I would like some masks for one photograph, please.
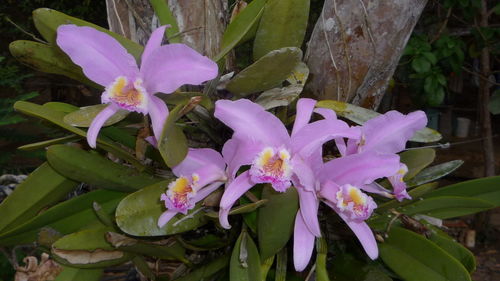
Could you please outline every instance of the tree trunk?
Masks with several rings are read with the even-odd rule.
[[[358,0],[325,0],[323,10],[314,28],[308,47],[305,58],[311,73],[309,83],[305,91],[319,99],[332,99],[356,104],[373,109],[377,108],[383,96],[389,82],[396,68],[405,46],[422,11],[426,4],[427,0],[390,0],[380,1]]]

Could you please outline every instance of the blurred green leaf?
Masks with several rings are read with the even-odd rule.
[[[44,141],[29,144],[18,147],[19,150],[23,150],[28,151],[35,150],[48,147],[49,146],[57,144],[62,144],[70,142],[74,142],[80,140],[81,138],[82,137],[73,134],[64,137],[52,139]]]
[[[292,234],[296,214],[298,210],[298,196],[297,191],[293,188],[289,188],[286,192],[282,193],[276,192],[273,188],[268,185],[263,188],[262,199],[267,199],[268,203],[258,210],[258,226],[257,228],[260,253],[263,259],[269,258],[275,254],[286,245]]]
[[[239,44],[243,42],[246,38],[250,39],[249,33],[257,27],[261,16],[264,9],[264,6],[267,0],[254,0],[243,9],[234,19],[227,27],[225,31],[222,39],[221,50],[213,60],[218,61],[225,57],[227,53]]]
[[[79,281],[83,280],[88,281],[97,281],[101,280],[102,272],[103,274],[103,269],[85,269],[62,266],[63,268],[62,272],[58,275],[54,281]]]
[[[481,199],[455,196],[439,196],[416,201],[416,202],[397,210],[407,215],[412,215],[421,214],[442,219],[452,218],[472,214],[490,209],[496,206],[489,202]]]
[[[380,255],[385,264],[405,280],[410,281],[420,281],[424,280],[443,281],[471,281],[471,277],[463,265],[457,260],[432,242],[420,235],[405,229],[393,226],[385,242],[379,244]]]
[[[408,168],[408,172],[403,179],[407,180],[416,176],[423,169],[429,165],[434,161],[435,157],[435,150],[428,148],[424,148],[422,149],[418,149],[408,150],[400,154],[400,161],[405,164]]]
[[[328,108],[334,110],[338,115],[343,117],[360,125],[364,124],[367,121],[380,115],[380,113],[364,108],[350,104],[342,102],[331,100],[323,100],[318,102],[316,106],[322,108]],[[428,128],[424,128],[424,129],[417,131],[410,141],[426,143],[439,141],[442,137],[440,133],[432,129]]]
[[[422,55],[433,65],[437,63],[437,59],[435,55],[431,52],[423,52]]]
[[[179,164],[186,156],[188,152],[188,148],[186,136],[180,127],[175,123],[182,115],[182,111],[186,104],[183,103],[178,105],[170,112],[166,121],[159,141],[158,142],[158,148],[163,159],[165,163],[168,167],[173,167]]]
[[[239,73],[227,83],[226,89],[235,94],[242,96],[270,89],[279,85],[289,77],[293,70],[300,62],[302,58],[302,53],[300,49],[293,47],[288,47],[272,51],[267,54]]]
[[[260,280],[261,276],[261,263],[258,251],[256,246],[250,236],[246,231],[242,231],[240,235],[233,248],[230,263],[230,281],[253,281]]]
[[[14,190],[0,205],[0,213],[2,216],[2,220],[0,220],[0,232],[4,233],[22,224],[34,216],[43,209],[65,198],[68,193],[75,189],[78,183],[67,178],[56,172],[48,163],[44,163],[34,171],[20,184]]]
[[[487,201],[496,206],[500,206],[500,176],[493,177],[489,177],[465,181],[440,188],[424,196],[425,198],[429,198],[441,196],[457,196],[481,199]]]
[[[500,114],[500,90],[496,90],[492,95],[490,99],[490,103],[488,104],[488,108],[491,113],[495,115]]]
[[[188,274],[180,278],[173,280],[176,281],[197,281],[204,280],[209,277],[228,266],[229,260],[229,256],[225,255],[209,262],[208,263],[197,268]]]
[[[254,60],[258,60],[270,52],[279,49],[286,47],[295,47],[300,48],[305,36],[308,20],[310,4],[310,0],[290,0],[286,1],[276,0],[268,0],[265,6],[259,26],[257,31],[253,49],[253,54]]]
[[[135,170],[107,159],[96,153],[89,152],[78,148],[66,145],[53,145],[47,149],[47,158],[50,165],[61,174],[79,182],[84,182],[101,188],[127,192],[135,191],[145,186],[162,181],[163,179],[154,177],[151,175],[139,172]]]
[[[427,168],[423,170],[413,178],[407,182],[407,187],[411,187],[434,181],[447,175],[451,173],[461,166],[464,162],[461,160],[455,160],[440,164]]]
[[[116,221],[121,230],[128,234],[136,236],[157,236],[170,235],[195,229],[205,224],[208,220],[203,211],[203,207],[199,204],[193,209],[189,211],[187,215],[179,214],[175,216],[162,228],[158,228],[157,221],[160,216],[166,209],[164,205],[160,200],[161,193],[164,193],[170,181],[166,180],[144,188],[136,192],[129,195],[121,201],[116,210]]]
[[[345,253],[337,253],[334,258],[330,270],[330,275],[332,278],[332,280],[339,281],[392,281],[393,279],[387,275],[384,271],[375,264],[372,264],[364,260],[358,259],[353,256],[353,255]]]
[[[110,105],[106,104],[100,104],[96,105],[81,107],[79,110],[71,112],[64,116],[63,121],[68,124],[72,126],[79,127],[89,127],[96,116],[105,108]],[[108,119],[106,121],[103,126],[103,127],[112,125],[117,123],[126,118],[130,112],[125,110],[120,110],[117,112]]]
[[[430,71],[431,65],[429,61],[424,57],[423,56],[419,56],[415,58],[412,61],[411,65],[414,70],[418,73],[424,73]]]
[[[153,7],[154,11],[158,18],[161,25],[170,25],[170,27],[166,29],[166,33],[168,37],[169,43],[180,43],[181,41],[179,36],[179,28],[176,20],[173,14],[168,5],[168,1],[160,0],[150,0],[151,6]],[[172,36],[177,35],[176,38]]]

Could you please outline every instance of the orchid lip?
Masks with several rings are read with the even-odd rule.
[[[142,79],[138,78],[131,84],[128,78],[123,76],[118,76],[113,83],[106,87],[105,91],[102,96],[102,102],[105,103],[113,102],[120,107],[126,110],[139,112],[145,114],[147,113],[148,104],[149,100],[148,93],[142,85],[143,82]]]
[[[364,220],[370,217],[373,211],[376,207],[376,203],[374,202],[372,198],[364,193],[358,188],[349,184],[347,184],[340,187],[336,194],[336,206],[338,210],[347,215],[350,219],[357,220]]]
[[[186,214],[188,210],[193,208],[195,204],[191,201],[196,194],[195,184],[198,178],[196,174],[192,175],[191,179],[182,176],[171,182],[168,186],[167,192],[161,195],[161,200],[165,202],[165,206],[169,209],[173,209]]]
[[[271,147],[265,147],[257,156],[254,160],[250,169],[250,175],[252,180],[257,183],[271,183],[274,189],[279,192],[284,192],[287,188],[291,186],[292,167],[290,153],[286,148],[275,149]]]

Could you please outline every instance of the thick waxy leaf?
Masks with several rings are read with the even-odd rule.
[[[299,96],[303,89],[305,83],[309,74],[309,70],[306,64],[302,62],[300,62],[293,71],[291,75],[286,80],[291,84],[283,88],[276,88],[266,91],[259,95],[255,102],[263,106],[267,110],[277,107],[282,106],[288,106],[292,102]]]
[[[265,200],[259,200],[259,201],[238,206],[230,210],[229,215],[233,215],[240,214],[249,213],[254,211],[267,203],[267,200],[263,199]],[[216,212],[207,212],[206,215],[213,218],[218,218],[218,213]]]
[[[489,177],[466,181],[444,187],[434,191],[430,193],[425,196],[427,198],[442,196],[456,196],[471,197],[484,200],[490,202],[496,206],[500,206],[500,176],[493,177]]]
[[[429,165],[434,161],[435,157],[435,149],[425,148],[423,149],[419,149],[409,150],[404,152],[400,154],[400,161],[405,164],[408,168],[408,172],[403,179],[407,180],[414,177],[423,169]]]
[[[394,280],[385,273],[375,264],[368,263],[364,261],[357,259],[350,254],[345,253],[343,254],[336,254],[331,269],[329,267],[330,275],[336,281],[391,281]]]
[[[63,137],[49,140],[48,140],[25,145],[18,147],[19,150],[23,150],[28,151],[35,150],[48,147],[49,146],[57,144],[62,144],[77,141],[82,138],[81,137],[76,135],[71,135]]]
[[[421,214],[442,219],[457,217],[472,214],[490,209],[496,206],[487,201],[480,199],[464,197],[450,196],[439,196],[417,201],[400,209],[400,212],[409,215]]]
[[[425,225],[432,230],[429,239],[432,241],[442,249],[446,251],[456,259],[461,262],[466,269],[471,273],[476,270],[476,263],[475,258],[473,253],[456,241],[451,237],[443,231],[436,227],[429,224]]]
[[[182,112],[186,104],[179,104],[171,111],[165,123],[162,133],[162,135],[158,143],[158,148],[163,159],[165,163],[168,167],[173,167],[179,164],[186,156],[188,152],[188,148],[186,136],[180,127],[175,122],[182,116]]]
[[[122,191],[134,191],[151,184],[159,182],[163,179],[157,178],[152,176],[113,162],[96,153],[89,152],[75,147],[64,145],[53,145],[47,151],[47,158],[50,165],[61,174],[76,181],[83,182],[106,189]]]
[[[338,101],[328,100],[324,100],[317,103],[317,107],[333,109],[338,115],[343,117],[347,119],[360,125],[371,119],[380,115],[380,113],[364,108],[350,104]],[[425,143],[434,142],[439,141],[442,137],[440,133],[432,129],[428,128],[424,128],[423,130],[417,131],[410,141]]]
[[[19,40],[11,43],[9,46],[10,53],[20,62],[38,71],[55,74],[63,75],[86,84],[95,88],[103,88],[87,79],[80,67],[72,63],[70,59],[61,51],[56,47],[37,42],[24,40]]]
[[[164,204],[160,200],[160,196],[166,189],[170,181],[166,180],[144,188],[136,192],[129,195],[120,202],[116,211],[116,221],[121,230],[128,234],[136,236],[158,236],[176,234],[194,229],[206,223],[208,220],[204,213],[203,208],[199,204],[193,209],[189,211],[187,215],[178,214],[169,221],[164,227],[160,228],[157,225],[158,218],[166,210]]]
[[[102,272],[103,274],[103,269],[85,269],[69,267],[63,266],[63,268],[62,272],[58,275],[54,281],[78,281],[82,280],[89,281],[97,281],[101,280]]]
[[[125,193],[105,190],[96,190],[73,198],[58,204],[39,214],[21,225],[1,234],[0,237],[0,245],[5,245],[26,244],[36,241],[41,229],[47,229],[62,234],[68,234],[81,229],[86,226],[92,223],[96,223],[98,220],[92,208],[93,202],[97,202],[101,207],[103,212],[108,214],[112,214],[118,204],[126,195]]]
[[[67,178],[56,172],[48,163],[44,163],[29,175],[27,179],[17,186],[13,193],[8,196],[0,205],[0,213],[2,217],[0,221],[0,232],[4,233],[25,222],[34,216],[44,208],[53,204],[65,198],[68,193],[75,189],[78,183]]]
[[[79,127],[89,127],[94,119],[102,110],[108,106],[107,104],[100,104],[96,105],[83,107],[76,111],[74,111],[64,116],[63,121],[68,124],[72,126]],[[109,126],[119,122],[127,117],[130,112],[125,110],[120,110],[104,122],[104,126]]]
[[[169,43],[180,43],[180,39],[179,36],[173,37],[174,35],[178,35],[179,29],[177,22],[168,5],[168,1],[160,0],[150,0],[151,5],[153,8],[159,20],[161,25],[170,25],[170,27],[166,29],[166,33],[169,39]]]
[[[82,137],[86,137],[86,132],[78,128],[69,125],[64,122],[63,119],[66,114],[65,112],[53,109],[49,106],[42,106],[29,102],[19,101],[14,104],[14,109],[27,115],[39,118],[45,120],[54,124],[64,129]],[[109,141],[98,138],[97,141],[98,146],[112,153],[116,156],[126,160],[136,167],[139,171],[143,171],[145,168],[136,158],[121,148]]]
[[[70,113],[79,109],[79,107],[67,103],[59,102],[47,102],[42,105],[42,107],[48,108],[48,109],[56,111],[60,111],[66,113]]]
[[[275,50],[285,47],[300,47],[304,39],[309,15],[310,0],[290,0],[286,1],[278,0],[268,0],[266,5],[259,25],[254,43],[253,54],[254,60],[261,58],[269,52]]]
[[[242,232],[235,244],[232,253],[230,263],[230,281],[251,281],[260,280],[261,276],[261,264],[259,254],[256,246],[251,238],[246,231],[242,231]]]
[[[278,86],[289,77],[293,70],[300,62],[302,57],[302,53],[300,49],[293,47],[288,47],[272,51],[267,54],[239,73],[226,85],[226,89],[235,94],[243,96],[253,93],[267,90]]]
[[[188,274],[180,278],[173,280],[176,281],[194,281],[205,280],[205,278],[209,277],[221,270],[227,266],[229,262],[229,256],[225,255],[214,260],[194,270]]]
[[[298,207],[298,196],[297,192],[294,188],[290,188],[284,193],[278,193],[271,187],[267,185],[263,188],[262,198],[268,200],[267,204],[258,210],[258,227],[257,227],[260,252],[263,259],[271,257],[284,247],[290,238],[293,230],[293,226]]]
[[[259,21],[262,14],[264,10],[264,6],[267,0],[254,0],[243,9],[234,19],[227,27],[224,33],[221,46],[221,50],[218,55],[213,60],[218,61],[225,57],[226,54],[230,51],[236,46],[241,43],[246,39],[249,39],[254,36],[249,36],[252,30],[256,31],[255,27],[257,27]]]
[[[389,233],[389,236],[384,243],[379,243],[380,255],[385,264],[405,280],[412,281],[432,280],[435,281],[470,281],[471,277],[465,268],[460,262],[440,248],[439,246],[420,235],[405,229],[397,227],[393,227]]]
[[[115,249],[105,240],[105,233],[111,230],[111,228],[100,226],[97,227],[88,229],[67,235],[56,241],[52,246],[52,253],[58,262],[67,265],[83,268],[97,268],[110,266],[120,264],[129,260],[134,256]]]
[[[106,33],[113,37],[125,47],[129,53],[133,55],[138,60],[143,50],[142,46],[120,35],[101,27],[86,21],[76,18],[67,15],[58,11],[46,8],[39,8],[33,12],[33,19],[35,26],[42,36],[50,43],[55,45],[56,35],[56,31],[59,25],[66,24],[74,24],[78,26],[89,26]]]
[[[455,160],[440,164],[427,168],[423,170],[413,178],[407,182],[407,186],[410,187],[421,185],[430,182],[434,181],[445,176],[449,174],[461,166],[464,162],[461,160]]]

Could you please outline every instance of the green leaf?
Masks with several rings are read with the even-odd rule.
[[[380,267],[375,264],[367,262],[363,260],[357,259],[351,254],[343,253],[336,253],[330,271],[330,275],[334,281],[393,281]]]
[[[293,47],[288,47],[272,51],[267,54],[239,73],[231,80],[227,84],[226,89],[235,94],[243,96],[253,93],[267,90],[276,87],[289,77],[292,72],[302,59],[302,52],[300,49]]]
[[[158,18],[161,25],[169,25],[171,26],[165,30],[169,40],[169,43],[180,43],[181,41],[179,37],[179,28],[176,20],[168,5],[168,1],[160,0],[150,0],[151,6],[153,7],[154,11]],[[174,35],[178,35],[175,38]]]
[[[239,44],[243,42],[243,40],[249,37],[249,33],[257,27],[261,16],[264,10],[264,6],[267,0],[254,0],[243,9],[234,19],[227,27],[223,35],[220,51],[214,59],[216,61],[218,61],[225,57],[227,53]]]
[[[44,141],[29,144],[18,147],[19,150],[30,151],[48,147],[49,146],[57,144],[62,144],[66,143],[73,142],[80,140],[81,138],[80,136],[74,135],[73,134],[64,137],[52,139]]]
[[[223,269],[228,266],[229,260],[229,256],[225,255],[209,262],[208,263],[197,268],[185,276],[174,280],[175,281],[194,281],[207,280],[205,279],[211,276],[219,271]]]
[[[230,210],[229,215],[243,214],[252,212],[256,210],[263,205],[265,205],[268,201],[265,199],[256,202],[240,205]],[[216,218],[218,218],[218,212],[207,212],[205,215],[209,217]]]
[[[115,209],[118,204],[126,195],[125,193],[105,190],[95,190],[60,203],[37,215],[23,224],[16,227],[0,235],[0,245],[6,245],[27,244],[35,241],[41,229],[50,229],[64,235],[79,230],[92,223],[97,222],[97,218],[92,208],[93,202],[97,202],[105,213],[110,214],[114,213]]]
[[[102,272],[103,274],[103,269],[83,269],[64,266],[62,266],[63,270],[62,271],[56,278],[54,281],[78,281],[82,280],[89,281],[97,281],[101,280]]]
[[[490,101],[488,105],[488,108],[491,113],[495,115],[500,114],[500,91],[497,91],[493,93],[490,99]]]
[[[440,196],[417,201],[398,210],[407,215],[412,215],[421,214],[442,219],[452,218],[472,214],[490,209],[496,206],[487,201],[481,199],[453,196]]]
[[[154,177],[148,174],[142,173],[130,168],[107,159],[94,152],[89,152],[72,146],[64,145],[53,145],[47,149],[47,158],[50,165],[61,174],[79,182],[84,182],[101,188],[127,192],[134,191],[146,186],[162,181],[162,179]]]
[[[367,121],[380,115],[380,113],[364,108],[350,104],[342,102],[331,100],[324,100],[318,102],[316,106],[322,108],[328,108],[333,110],[339,115],[347,119],[360,125],[364,124]],[[428,128],[424,128],[424,129],[417,131],[410,141],[426,143],[439,141],[442,137],[440,133],[432,129]]]
[[[263,259],[267,259],[275,254],[286,245],[292,234],[295,217],[298,209],[298,194],[294,188],[289,188],[286,192],[282,193],[276,192],[273,188],[268,185],[263,188],[262,199],[267,199],[269,202],[258,210],[258,237],[260,253]]]
[[[474,254],[465,247],[456,241],[451,237],[443,231],[436,227],[432,225],[425,223],[426,227],[430,228],[431,231],[429,239],[456,259],[461,262],[466,269],[471,273],[475,271],[476,267],[476,263],[475,259]]]
[[[290,0],[286,1],[276,0],[268,0],[263,13],[256,35],[254,43],[253,54],[254,60],[257,60],[274,50],[280,49],[286,47],[301,47],[306,31],[308,20],[310,4],[310,0]]]
[[[317,238],[316,239],[316,249],[317,253],[316,264],[316,280],[319,281],[330,281],[328,272],[327,267],[327,260],[328,248],[327,243],[325,238],[321,237]]]
[[[416,176],[423,169],[429,165],[434,161],[435,157],[435,149],[425,148],[423,149],[414,149],[406,151],[400,154],[400,161],[405,164],[408,168],[408,172],[403,179],[407,180]]]
[[[427,168],[423,170],[413,178],[407,182],[407,187],[411,187],[415,186],[434,181],[447,175],[454,171],[461,166],[464,162],[461,160],[454,160],[444,163],[440,164]]]
[[[438,183],[436,182],[432,182],[430,183],[424,184],[414,188],[408,192],[408,193],[412,199],[410,200],[404,200],[400,202],[398,200],[394,199],[379,205],[378,206],[376,210],[377,213],[381,213],[389,209],[407,205],[417,200],[421,200],[422,196],[433,190],[438,187]]]
[[[73,79],[95,88],[99,89],[103,88],[86,78],[81,69],[81,68],[76,65],[61,51],[55,47],[38,42],[23,40],[18,40],[10,43],[9,47],[10,53],[20,62],[38,71],[66,76]]]
[[[233,248],[230,263],[230,281],[251,281],[260,280],[261,276],[261,264],[259,254],[256,246],[251,238],[246,231],[242,231]]]
[[[429,61],[424,57],[417,57],[412,61],[411,65],[414,70],[418,73],[422,73],[429,72],[431,67],[431,65]]]
[[[435,65],[437,63],[437,59],[435,55],[431,52],[423,52],[422,55],[433,65]]]
[[[79,107],[67,103],[59,102],[47,102],[42,105],[42,107],[46,108],[53,111],[60,111],[66,113],[70,113],[79,110]]]
[[[115,249],[105,240],[105,232],[112,230],[107,227],[99,226],[93,228],[87,229],[64,236],[55,242],[52,246],[51,251],[56,261],[62,264],[80,268],[98,268],[121,264],[131,259],[134,256]]]
[[[43,209],[65,198],[68,193],[75,189],[78,183],[64,177],[51,168],[48,163],[44,163],[28,176],[27,179],[17,186],[13,192],[0,205],[0,213],[3,217],[0,221],[0,232],[6,232],[30,219]]]
[[[118,41],[131,54],[138,60],[139,60],[143,50],[142,46],[120,35],[101,27],[86,21],[73,17],[67,15],[58,11],[46,8],[40,8],[33,11],[33,19],[35,26],[42,36],[50,43],[56,45],[56,31],[59,26],[63,24],[74,24],[78,26],[88,26],[96,29],[99,31],[107,33]]]
[[[79,127],[90,127],[91,123],[100,112],[109,105],[107,104],[99,104],[97,105],[82,107],[79,110],[71,112],[64,116],[63,121],[68,124],[72,126]],[[126,118],[130,112],[125,110],[120,110],[117,112],[108,119],[106,121],[103,126],[103,127],[112,125],[117,123]]]
[[[158,218],[166,210],[164,205],[160,200],[161,193],[164,193],[170,181],[168,180],[149,186],[129,195],[121,201],[116,210],[116,221],[121,230],[128,234],[136,236],[155,236],[170,235],[195,229],[206,223],[209,219],[204,215],[203,208],[199,203],[194,209],[189,211],[187,215],[178,214],[169,221],[164,227],[160,228],[157,225]]]
[[[494,177],[489,177],[465,181],[455,184],[440,188],[426,195],[425,198],[429,198],[441,196],[457,196],[481,199],[487,201],[496,206],[500,206],[500,176],[496,176]]]
[[[471,281],[471,277],[462,264],[435,244],[422,236],[408,230],[393,226],[385,242],[379,244],[380,255],[385,264],[405,280],[410,281],[420,281],[424,280],[441,281]]]
[[[173,167],[179,164],[186,156],[188,152],[188,148],[186,136],[180,127],[175,122],[182,116],[182,112],[186,104],[179,104],[170,112],[168,117],[166,121],[158,144],[158,148],[163,159],[165,163],[168,167]]]
[[[427,101],[430,106],[437,106],[441,105],[444,100],[445,96],[444,88],[442,87],[438,87],[432,92],[427,94]]]

